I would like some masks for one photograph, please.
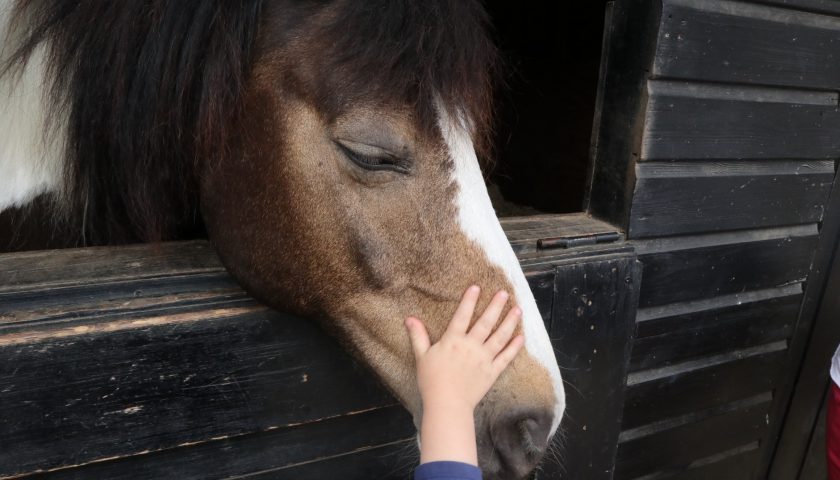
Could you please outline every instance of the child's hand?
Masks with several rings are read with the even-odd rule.
[[[474,409],[524,344],[524,338],[521,334],[510,340],[521,317],[521,311],[517,306],[511,309],[494,333],[493,329],[509,297],[505,292],[498,292],[473,326],[469,327],[480,291],[477,286],[472,286],[465,293],[446,331],[438,342],[432,346],[426,330],[420,319],[409,317],[406,322],[416,361],[417,376],[423,407],[421,431],[421,463],[445,460],[464,462],[477,465],[474,419]]]
[[[523,335],[510,339],[521,317],[521,310],[514,305],[494,333],[493,330],[508,299],[508,293],[501,291],[497,293],[473,326],[469,327],[480,291],[479,287],[473,285],[465,293],[446,331],[438,342],[431,346],[426,329],[419,319],[409,316],[405,322],[408,329],[416,361],[417,379],[425,412],[432,408],[452,409],[471,414],[501,373],[514,358],[524,344]]]

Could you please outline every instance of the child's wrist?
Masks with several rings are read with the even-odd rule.
[[[423,398],[423,406],[424,414],[430,412],[437,412],[458,415],[467,415],[472,417],[476,406],[460,398],[434,397],[429,398]]]

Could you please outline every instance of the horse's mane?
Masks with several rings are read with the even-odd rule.
[[[304,22],[304,16],[326,7],[333,10],[317,33],[324,40],[319,54],[320,72],[337,72],[322,83],[324,108],[339,108],[342,101],[358,96],[386,101],[404,100],[414,107],[424,125],[433,125],[438,103],[470,119],[475,132],[489,132],[492,71],[497,56],[486,35],[487,17],[479,3],[465,0],[341,0],[333,4],[320,0],[141,0],[119,1],[60,0],[17,0],[13,19],[18,45],[7,64],[0,65],[0,75],[12,73],[26,62],[39,44],[46,42],[52,119],[67,119],[66,163],[64,199],[71,224],[89,244],[135,240],[152,241],[175,238],[199,222],[198,188],[200,164],[207,159],[224,161],[233,120],[241,112],[243,92],[254,60],[258,36],[268,32],[266,11],[274,11],[286,27]]]

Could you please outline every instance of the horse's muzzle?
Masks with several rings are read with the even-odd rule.
[[[506,413],[495,421],[490,428],[491,441],[499,458],[499,472],[493,472],[488,477],[509,480],[516,480],[524,478],[537,466],[546,450],[553,418],[553,411],[539,409],[533,409]]]

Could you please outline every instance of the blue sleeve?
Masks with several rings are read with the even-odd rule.
[[[481,471],[476,466],[464,463],[451,461],[438,461],[436,462],[431,462],[419,465],[414,472],[414,480],[482,480]]]

